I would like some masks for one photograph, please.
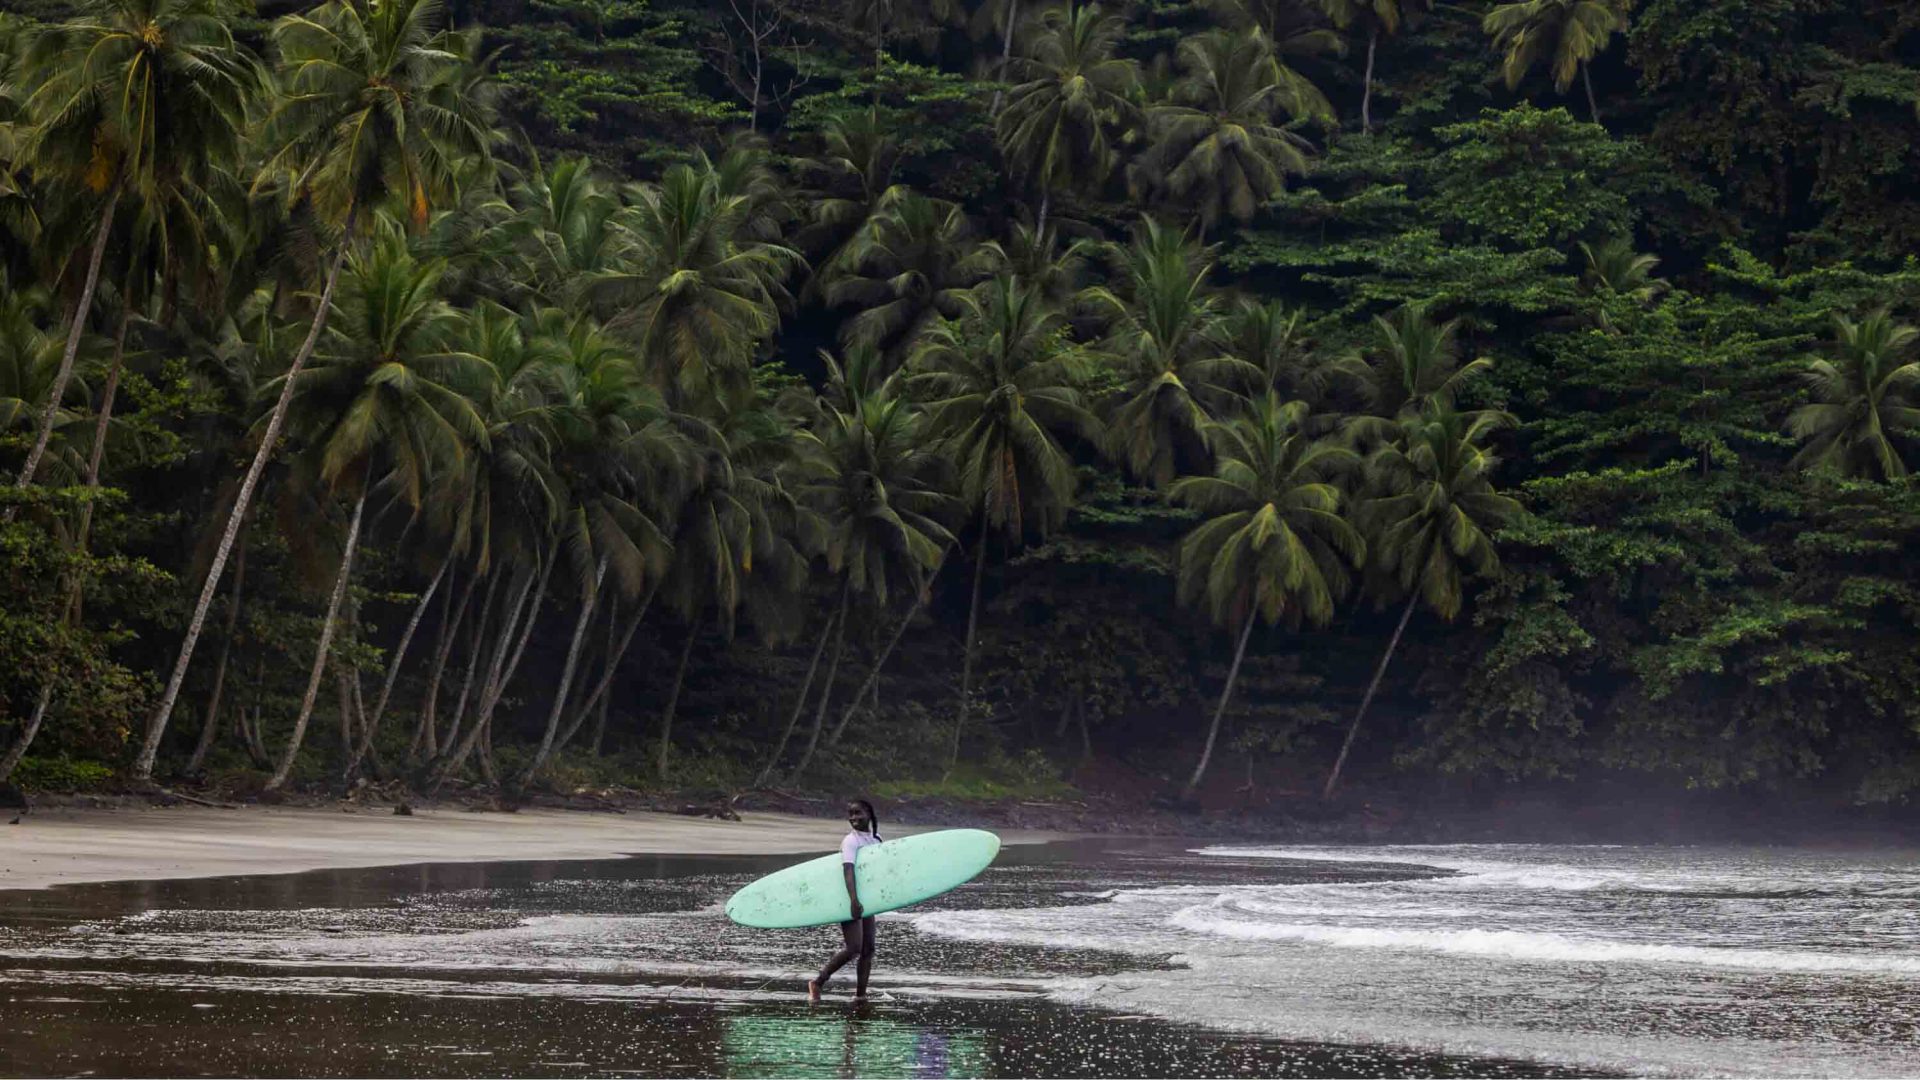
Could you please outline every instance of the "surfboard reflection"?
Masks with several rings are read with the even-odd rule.
[[[722,1048],[728,1077],[744,1078],[909,1076],[931,1078],[981,1076],[986,1068],[985,1040],[981,1032],[907,1023],[888,1018],[840,1014],[778,1015],[756,1014],[725,1017]]]

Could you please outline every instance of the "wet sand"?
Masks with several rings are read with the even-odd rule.
[[[510,1076],[945,1077],[1218,1076],[1553,1076],[1594,1073],[1490,1057],[1271,1039],[1053,999],[1048,988],[1063,976],[1125,986],[1139,972],[1178,963],[1178,958],[942,940],[915,932],[911,916],[882,916],[875,999],[859,1005],[836,983],[823,1006],[806,1005],[801,982],[839,941],[833,928],[756,932],[728,925],[716,906],[735,887],[792,859],[790,855],[659,855],[585,861],[455,862],[220,878],[135,880],[0,894],[0,1008],[7,1010],[9,1037],[0,1040],[0,1075],[192,1076]],[[1026,907],[1096,883],[1155,881],[1180,842],[1082,841],[1011,846],[980,880],[923,908]],[[1287,870],[1302,882],[1370,876],[1362,867]],[[788,822],[797,843],[812,844],[810,828],[839,829],[836,822]]]
[[[430,863],[610,858],[630,854],[768,855],[831,851],[846,831],[843,821],[751,812],[738,822],[638,811],[621,814],[529,809],[510,814],[433,808],[402,817],[371,807],[352,810],[252,806],[235,810],[191,807],[140,809],[53,809],[26,814],[17,826],[0,825],[0,890],[29,889],[93,882],[222,877]],[[1003,843],[1045,842],[1057,834],[1001,829]],[[890,835],[904,835],[925,829],[906,826],[887,829]]]

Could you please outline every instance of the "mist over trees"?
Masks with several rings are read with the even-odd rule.
[[[415,788],[883,784],[1035,791],[1087,758],[1114,758],[1184,793],[1261,774],[1325,796],[1428,776],[1541,781],[1637,773],[1658,786],[1789,788],[1887,802],[1920,787],[1920,213],[1920,16],[1896,0],[1478,2],[882,0],[338,0],[315,7],[202,0],[29,0],[0,23],[0,727],[0,774],[34,786],[206,776],[240,789],[401,778]]]

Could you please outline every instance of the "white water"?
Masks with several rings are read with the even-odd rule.
[[[1112,890],[1098,902],[1016,910],[942,911],[916,917],[919,932],[961,940],[1116,950],[1142,956],[1173,956],[1183,969],[1057,981],[1051,992],[1064,999],[1285,1037],[1512,1056],[1641,1073],[1840,1076],[1920,1076],[1920,852],[1826,853],[1790,850],[1466,845],[1405,847],[1209,847],[1193,853],[1207,867],[1245,867],[1243,882]],[[1277,870],[1300,863],[1402,864],[1454,872],[1419,880],[1285,884]]]

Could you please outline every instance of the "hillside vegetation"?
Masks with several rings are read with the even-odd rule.
[[[1900,802],[1920,783],[1920,263],[1920,8],[1898,0],[1124,0],[1106,4],[995,0],[337,0],[314,8],[207,0],[32,0],[0,20],[0,779],[211,777],[261,790],[397,777],[413,787],[786,786],[1047,792],[1082,758],[1119,758],[1178,793],[1244,769],[1325,795],[1447,775],[1494,782],[1641,776],[1651,787],[1777,790]]]

